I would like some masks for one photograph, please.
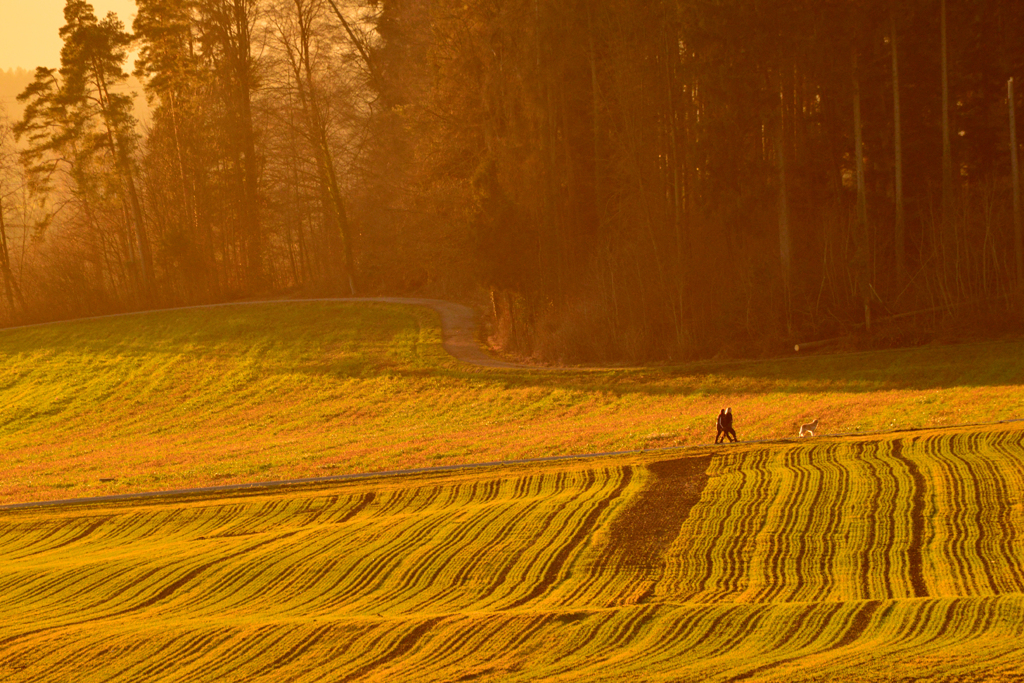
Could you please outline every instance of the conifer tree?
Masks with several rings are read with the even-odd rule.
[[[142,298],[147,301],[154,300],[152,256],[136,179],[137,171],[133,156],[137,145],[136,120],[133,115],[131,96],[120,91],[128,77],[123,70],[131,37],[113,13],[98,21],[91,5],[83,0],[68,0],[64,10],[65,24],[59,31],[63,44],[60,70],[38,67],[33,81],[18,97],[26,106],[22,119],[15,127],[15,134],[28,138],[23,155],[33,189],[38,193],[51,189],[55,171],[64,171],[72,178],[73,190],[81,203],[89,226],[102,231],[96,212],[96,205],[104,194],[105,168],[112,171],[114,191],[121,202],[133,268]]]
[[[136,179],[137,172],[133,156],[137,143],[136,126],[131,95],[117,90],[128,80],[123,68],[132,38],[116,15],[111,13],[101,20],[95,16],[92,5],[84,0],[68,0],[64,10],[65,24],[59,31],[63,42],[60,73],[63,80],[62,96],[66,105],[78,112],[78,116],[92,125],[85,141],[87,148],[106,151],[111,157],[120,177],[122,197],[128,207],[143,289],[147,298],[154,297],[152,255]]]

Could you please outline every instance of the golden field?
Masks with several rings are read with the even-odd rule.
[[[0,446],[5,454],[0,519],[0,681],[47,680],[105,681],[875,681],[1024,681],[1024,427],[1024,343],[1007,342],[828,356],[631,369],[487,369],[462,365],[442,352],[437,316],[428,310],[394,305],[307,303],[217,306],[0,331]],[[726,404],[736,412],[739,444],[712,446],[714,414]],[[364,476],[279,486],[259,482],[357,472]],[[245,483],[252,487],[132,496],[143,491]],[[461,463],[478,467],[375,476],[372,472]],[[797,424],[820,416],[823,436],[797,441]],[[500,462],[602,451],[629,453],[532,462]],[[47,504],[56,498],[124,494],[126,499]]]
[[[867,438],[819,439],[802,443],[746,445],[540,463],[107,503],[4,510],[0,516],[0,680],[589,681],[903,681],[1016,681],[1024,677],[1024,429],[1005,427],[929,430]]]
[[[576,454],[705,444],[714,440],[714,418],[721,407],[732,406],[740,440],[795,438],[800,423],[819,417],[825,434],[854,434],[1024,418],[1024,343],[1017,341],[746,362],[713,362],[639,369],[485,369],[457,363],[441,349],[438,315],[426,309],[396,305],[310,302],[217,307],[149,313],[0,331],[0,449],[5,459],[0,504],[399,469]]]

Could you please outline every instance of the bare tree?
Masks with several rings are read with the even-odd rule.
[[[329,243],[332,251],[344,253],[342,264],[349,294],[355,294],[355,267],[353,249],[353,235],[339,177],[336,155],[332,147],[332,138],[337,134],[338,120],[332,115],[329,94],[323,84],[331,79],[332,74],[324,71],[327,50],[321,49],[325,28],[322,22],[324,6],[323,0],[287,0],[279,6],[275,22],[275,34],[285,53],[292,77],[292,81],[302,113],[305,135],[314,152],[319,180],[328,201],[328,208],[334,228],[329,234]]]

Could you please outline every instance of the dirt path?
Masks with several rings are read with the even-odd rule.
[[[586,453],[497,461],[354,473],[317,477],[209,486],[170,490],[138,492],[68,499],[35,501],[22,503],[0,504],[0,511],[47,507],[63,507],[134,500],[143,500],[215,494],[227,495],[258,489],[268,490],[309,485],[320,485],[359,479],[376,479],[513,466],[563,461],[645,455],[676,454],[670,461],[672,465],[661,464],[661,468],[679,466],[693,467],[695,461],[723,454],[721,448],[735,449],[763,445],[781,445],[798,443],[796,439],[765,439],[718,445],[705,443],[594,453]],[[1008,424],[1019,424],[1024,420],[1012,419],[989,423],[903,429],[888,432],[823,435],[820,439],[864,438],[873,436],[888,437],[925,431],[946,432]],[[681,491],[678,486],[673,489],[675,497],[693,496],[693,492]],[[706,465],[697,464],[698,469],[706,470]]]
[[[398,304],[426,306],[438,312],[440,316],[443,336],[443,346],[448,353],[460,361],[481,367],[502,368],[527,368],[532,366],[511,363],[496,359],[487,354],[477,341],[478,320],[475,312],[467,306],[449,301],[433,299],[380,297],[372,298],[327,299],[323,301],[393,303]]]

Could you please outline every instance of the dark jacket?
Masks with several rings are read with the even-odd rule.
[[[731,413],[725,413],[720,416],[720,425],[722,429],[727,431],[732,429],[733,417]]]

